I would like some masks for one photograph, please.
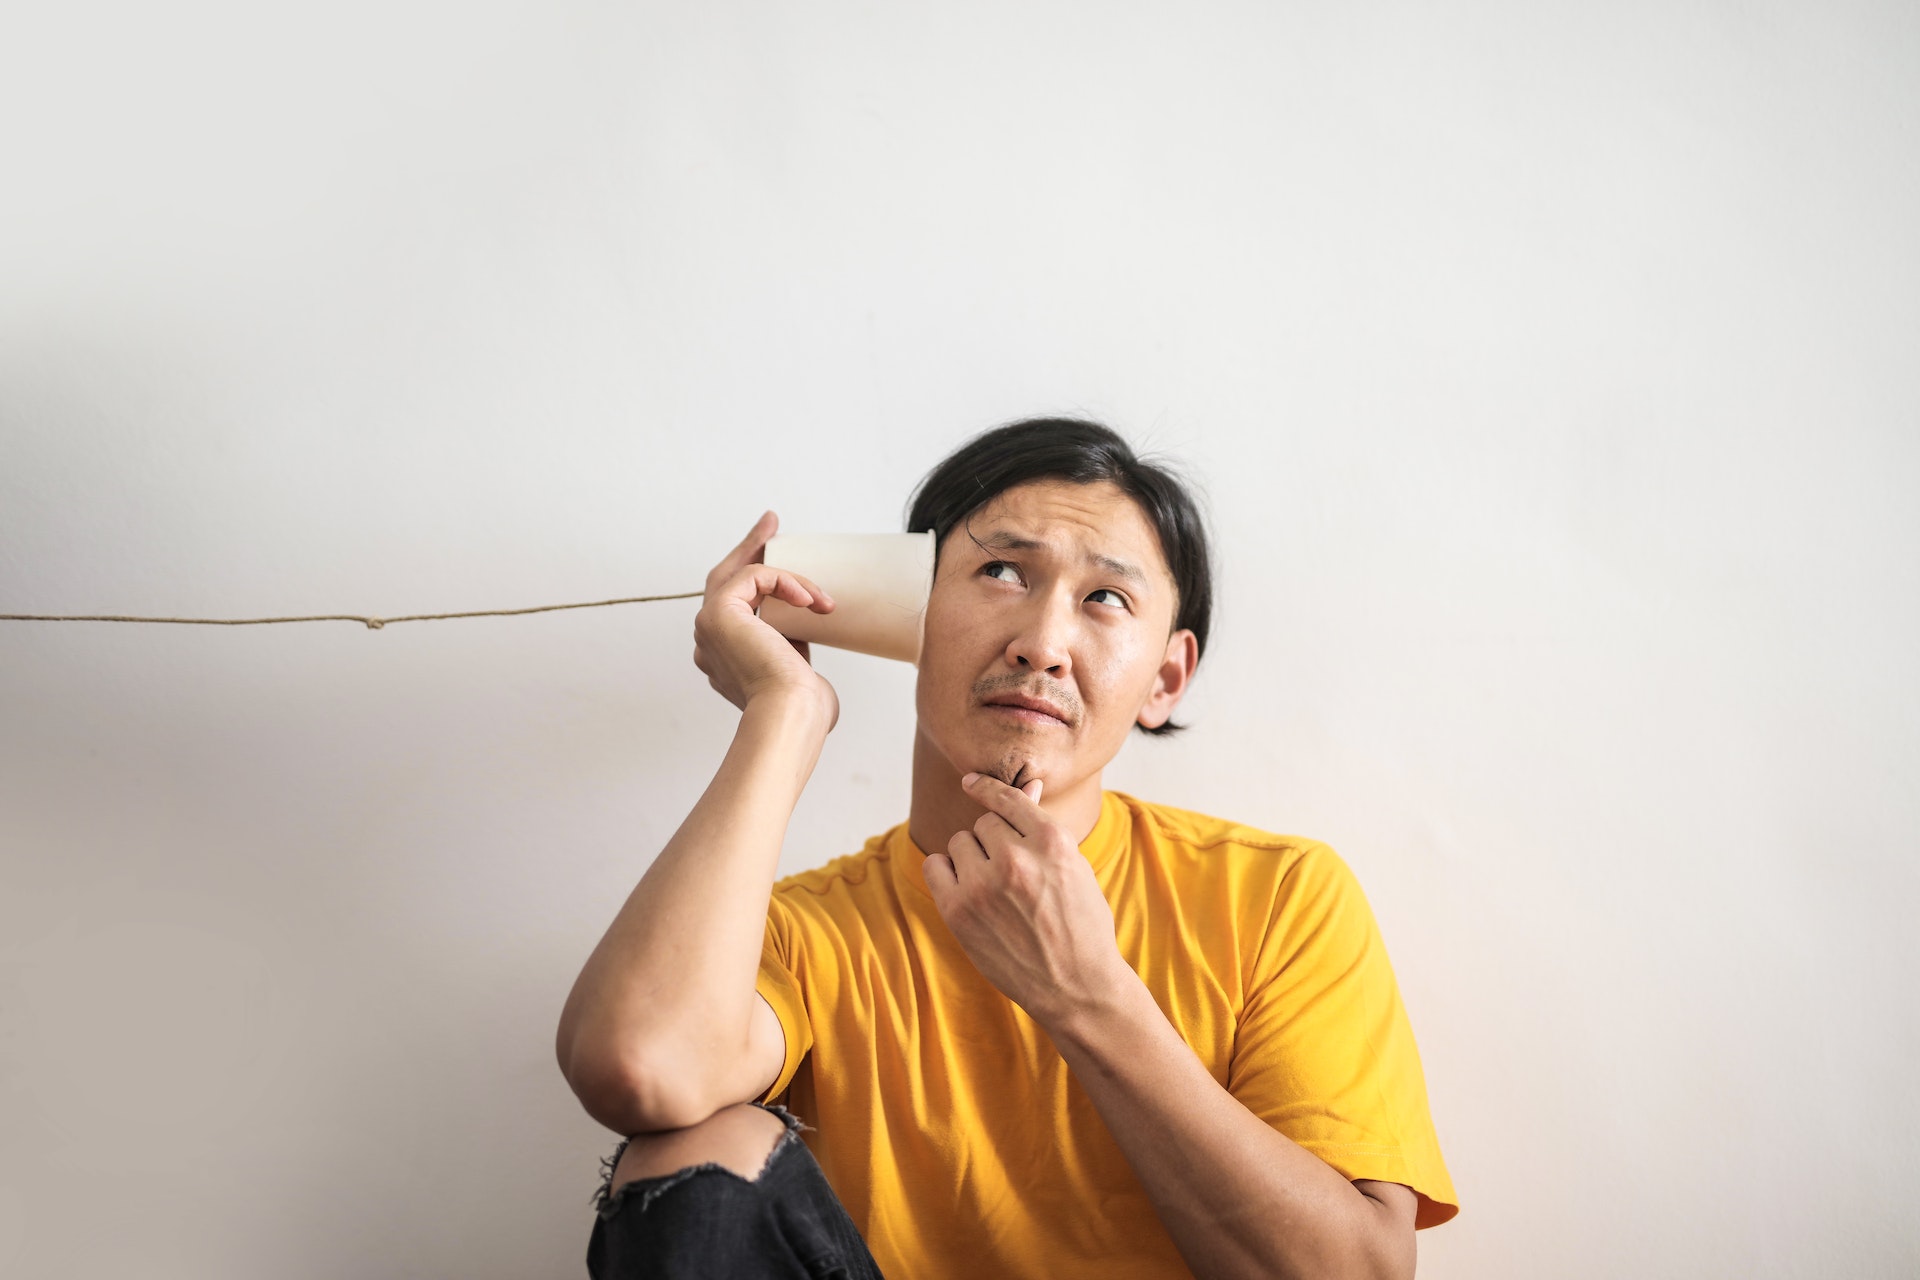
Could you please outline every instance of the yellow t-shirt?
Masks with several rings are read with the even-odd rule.
[[[773,889],[757,986],[776,1012],[786,1035],[786,1062],[764,1101],[781,1098],[810,1127],[802,1135],[886,1275],[904,1280],[998,1276],[1141,1278],[1189,1274],[1145,1192],[1090,1100],[1039,1025],[978,973],[938,913],[921,876],[922,855],[902,822],[855,853],[782,880]],[[1440,1153],[1414,1038],[1376,921],[1351,870],[1327,844],[1265,832],[1108,790],[1083,850],[1114,913],[1118,948],[1215,1079],[1250,1110],[1347,1177],[1402,1182],[1418,1192],[1417,1227],[1437,1226],[1457,1214],[1456,1196]]]

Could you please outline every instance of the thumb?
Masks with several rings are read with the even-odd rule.
[[[1043,779],[1035,778],[1022,785],[1021,789],[1029,795],[1030,799],[1037,803],[1041,797],[1043,785]]]

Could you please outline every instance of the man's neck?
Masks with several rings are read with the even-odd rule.
[[[960,784],[961,772],[917,730],[914,743],[912,793],[908,835],[924,854],[946,853],[953,834],[970,829],[986,809],[967,796]],[[1058,780],[1045,778],[1040,805],[1052,820],[1065,827],[1077,844],[1084,842],[1099,820],[1102,803],[1101,773],[1096,773],[1075,783],[1059,782],[1060,793],[1053,791]]]

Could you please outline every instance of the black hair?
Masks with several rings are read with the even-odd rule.
[[[1183,627],[1193,630],[1199,655],[1204,655],[1212,605],[1212,552],[1202,512],[1189,491],[1189,484],[1171,461],[1156,457],[1140,458],[1122,437],[1102,423],[1075,418],[1031,418],[984,430],[951,453],[923,478],[909,499],[906,532],[935,531],[937,556],[952,529],[1004,491],[1029,481],[1051,477],[1081,484],[1110,481],[1137,502],[1157,534],[1175,585],[1176,607],[1169,635]],[[1133,726],[1149,736],[1168,736],[1187,728],[1170,720],[1157,727]]]

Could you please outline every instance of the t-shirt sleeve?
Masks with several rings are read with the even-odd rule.
[[[798,931],[790,910],[776,897],[770,900],[762,953],[755,988],[767,1001],[779,1019],[785,1039],[785,1058],[779,1075],[769,1090],[758,1099],[764,1104],[784,1094],[813,1042],[811,1023],[801,991],[796,950]]]
[[[1306,846],[1284,871],[1253,966],[1230,1063],[1228,1089],[1243,1105],[1348,1178],[1390,1181],[1410,1186],[1418,1195],[1417,1229],[1438,1225],[1458,1214],[1457,1198],[1440,1153],[1415,1040],[1376,920],[1354,874],[1332,848],[1317,843]]]

